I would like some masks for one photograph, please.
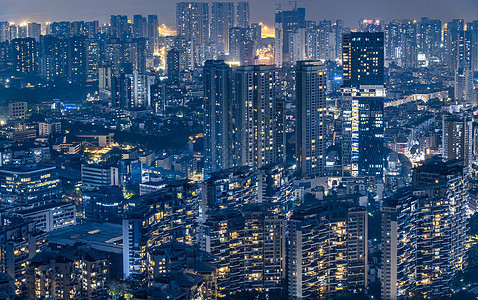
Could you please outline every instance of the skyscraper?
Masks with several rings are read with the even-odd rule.
[[[17,72],[30,74],[36,72],[38,67],[37,56],[37,44],[34,38],[25,38],[21,39],[16,39],[12,40],[10,45],[11,49],[12,60],[13,66],[12,65],[13,70]]]
[[[146,38],[148,37],[147,26],[147,19],[141,15],[135,15],[133,16],[132,33],[132,37],[135,38]]]
[[[296,7],[291,11],[285,11],[280,8],[276,10],[275,15],[275,63],[276,67],[281,67],[285,61],[286,63],[290,61],[290,54],[292,50],[291,44],[291,40],[293,33],[300,29],[305,27],[305,9]]]
[[[233,143],[232,134],[233,130],[232,125],[232,72],[230,67],[223,61],[206,61],[204,68],[204,74],[205,80],[204,89],[204,105],[205,109],[204,132],[205,141],[204,144],[205,172],[213,172],[232,167],[232,152]]]
[[[343,119],[342,162],[344,175],[361,176],[374,176],[380,178],[383,174],[383,140],[384,130],[383,117],[385,90],[384,85],[384,38],[383,33],[357,33],[345,34],[343,38],[343,80],[344,84],[342,89]]]
[[[345,290],[353,293],[363,292],[367,285],[367,235],[368,225],[366,209],[349,204],[344,200],[331,199],[331,201],[318,201],[314,203],[306,203],[300,206],[291,217],[289,223],[288,264],[288,293],[289,299],[307,299],[322,298],[331,299],[338,295]]]
[[[229,29],[233,27],[234,17],[234,2],[213,2],[212,5],[211,21],[210,34],[210,40],[216,44],[216,50],[218,54],[223,55],[226,53],[229,53]]]
[[[156,15],[148,15],[147,26],[147,36],[154,49],[154,53],[159,51],[159,31],[158,26],[159,28],[158,16]]]
[[[207,2],[181,2],[176,4],[176,27],[178,36],[190,39],[197,45],[205,45],[209,40],[209,8]]]
[[[382,206],[382,268],[383,272],[381,294],[383,299],[398,299],[410,297],[412,293],[418,291],[426,295],[432,295],[436,297],[444,297],[449,294],[452,287],[452,282],[456,275],[466,267],[466,244],[468,195],[466,173],[466,169],[455,161],[426,164],[414,170],[413,179],[414,186],[401,189],[393,196],[385,200]]]
[[[234,26],[236,27],[240,27],[245,28],[249,27],[249,2],[239,2],[237,3],[236,12],[236,22]]]
[[[365,32],[363,33],[356,32],[343,35],[343,85],[345,86],[358,87],[362,85],[384,85],[384,36],[382,32],[377,33]]]
[[[234,96],[234,114],[236,135],[235,146],[236,164],[243,165],[260,167],[271,163],[284,162],[286,157],[285,150],[285,117],[284,113],[285,107],[284,100],[278,97],[276,85],[276,70],[274,66],[260,65],[255,65],[251,66],[239,66],[234,74],[235,93]]]
[[[296,124],[296,144],[297,170],[301,177],[312,177],[324,175],[325,165],[325,140],[326,126],[325,122],[326,104],[326,66],[317,61],[298,61],[296,71],[296,103],[297,109]]]
[[[228,294],[245,290],[264,290],[269,291],[280,290],[282,281],[285,277],[286,272],[285,267],[285,221],[284,216],[273,214],[269,206],[264,204],[248,204],[241,210],[226,209],[213,212],[201,226],[200,243],[202,249],[216,256],[215,264],[218,271],[217,285],[219,295],[224,296]]]
[[[128,17],[125,15],[112,15],[111,18],[110,22],[111,26],[111,36],[115,38],[122,39],[130,38],[131,36],[131,27],[129,23],[128,22]]]

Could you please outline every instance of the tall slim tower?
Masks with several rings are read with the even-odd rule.
[[[343,126],[342,159],[343,173],[347,176],[375,176],[379,179],[383,174],[383,137],[384,133],[383,116],[385,91],[384,86],[384,33],[356,33],[344,34],[343,39],[343,87],[342,91],[343,97]]]
[[[296,103],[297,107],[296,126],[296,145],[297,167],[298,173],[303,177],[308,177],[323,176],[325,168],[325,137],[326,125],[324,121],[326,106],[326,67],[318,61],[298,61],[296,71]]]
[[[205,45],[209,40],[209,7],[207,2],[181,2],[176,4],[176,20],[178,36],[190,39],[197,45]]]
[[[158,29],[159,25],[158,20],[158,16],[156,15],[148,15],[147,26],[147,36],[150,42],[151,43],[152,43],[154,48],[154,52],[160,51],[159,50],[159,33]]]
[[[305,9],[296,7],[290,11],[284,11],[280,8],[276,10],[275,15],[275,63],[277,67],[281,67],[285,61],[286,63],[290,62],[290,54],[293,50],[291,41],[293,34],[299,30],[299,28],[305,28]]]
[[[238,148],[235,150],[237,165],[243,165],[260,167],[272,163],[284,162],[286,157],[285,140],[285,118],[284,113],[285,105],[283,100],[277,97],[276,82],[276,69],[274,66],[262,65],[255,65],[251,66],[242,66],[238,67],[234,75],[235,92],[234,99],[234,114],[236,135],[235,146]]]
[[[212,2],[211,27],[211,31],[210,33],[211,41],[215,42],[216,46],[217,53],[221,53],[223,54],[229,52],[229,29],[233,27],[234,17],[234,2]]]
[[[205,172],[214,172],[232,167],[232,121],[232,75],[231,68],[223,61],[206,61],[204,68],[205,83],[204,88],[204,104],[205,110],[204,131],[205,141],[204,146],[205,168]]]
[[[249,2],[239,2],[237,3],[236,14],[236,20],[235,27],[240,27],[245,28],[249,27]]]

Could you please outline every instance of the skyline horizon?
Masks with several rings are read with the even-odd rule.
[[[41,2],[51,4],[43,4],[36,9],[39,4],[34,0],[24,0],[24,5],[12,4],[6,4],[0,15],[0,20],[21,24],[27,22],[34,22],[44,24],[49,22],[68,21],[97,21],[101,24],[108,24],[111,15],[126,15],[130,17],[136,14],[146,15],[151,14],[158,15],[159,23],[171,27],[175,27],[176,3],[188,1],[164,0],[138,0],[146,5],[132,5],[126,0],[105,0],[98,3],[91,0],[85,0],[86,5],[79,5],[79,3],[70,3],[70,9],[63,7],[44,10],[44,7],[49,6],[58,0],[45,0]],[[357,28],[361,19],[379,19],[385,23],[395,20],[407,19],[419,21],[423,16],[432,19],[439,19],[445,22],[455,19],[463,19],[467,22],[478,19],[478,1],[468,0],[457,0],[447,9],[443,4],[449,0],[434,1],[435,7],[426,7],[430,10],[423,11],[423,4],[430,0],[403,0],[402,2],[413,2],[417,8],[414,12],[406,11],[406,12],[388,7],[386,15],[380,11],[384,9],[385,2],[395,6],[397,1],[387,0],[383,1],[377,0],[366,0],[359,2],[348,0],[339,0],[326,7],[316,7],[316,1],[305,2],[299,1],[299,7],[306,8],[306,19],[314,21],[327,20],[343,20],[346,27]],[[276,9],[276,1],[267,0],[261,3],[250,1],[250,23],[262,23],[267,26],[274,26],[274,13]],[[293,1],[279,3],[284,11],[293,9]],[[348,12],[341,12],[332,7],[338,5],[344,7],[347,2]],[[362,13],[363,9],[368,10],[370,6],[377,10],[373,13]],[[112,10],[110,1],[120,2]],[[97,6],[93,15],[88,9],[95,5]],[[269,13],[259,16],[258,12],[266,10],[267,8]],[[156,10],[153,2],[161,3]],[[408,4],[401,4],[400,8],[406,8]],[[166,14],[168,10],[173,10],[174,14]],[[194,1],[212,3],[213,1]],[[237,3],[238,1],[219,1]],[[457,12],[468,12],[464,15]],[[346,15],[353,11],[352,15]],[[73,8],[78,5],[78,9]],[[327,12],[331,10],[335,13]],[[393,16],[389,14],[393,11]],[[358,7],[354,8],[359,3]]]

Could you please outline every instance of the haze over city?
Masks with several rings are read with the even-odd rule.
[[[307,8],[307,17],[314,20],[327,19],[343,19],[348,26],[355,26],[360,18],[373,19],[377,18],[386,20],[399,19],[418,19],[424,16],[432,18],[448,19],[461,18],[472,20],[478,13],[478,2],[473,0],[403,0],[399,1],[391,0],[337,0],[333,1],[317,0],[309,0],[305,1],[298,1],[299,6]],[[103,22],[109,21],[109,16],[113,14],[148,14],[153,13],[158,15],[160,22],[170,26],[175,24],[175,13],[169,13],[175,11],[175,4],[181,1],[171,0],[139,0],[135,1],[123,0],[91,0],[77,1],[69,0],[65,1],[55,0],[22,0],[20,1],[3,1],[0,13],[0,18],[20,23],[24,21],[47,22],[62,20],[99,20]],[[274,21],[274,9],[278,3],[285,9],[292,8],[291,2],[287,1],[263,0],[255,0],[250,2],[251,8],[251,21],[272,25]]]

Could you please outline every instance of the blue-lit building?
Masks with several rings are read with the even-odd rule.
[[[380,179],[383,175],[383,145],[384,127],[383,118],[385,91],[384,84],[384,38],[383,33],[366,33],[357,33],[345,34],[343,38],[343,85],[342,89],[343,123],[342,159],[343,175],[348,176],[374,176]]]
[[[16,205],[26,205],[58,199],[61,197],[60,192],[60,182],[57,171],[55,166],[44,164],[29,164],[20,166],[3,166],[0,170],[0,200],[2,204],[7,206]]]

